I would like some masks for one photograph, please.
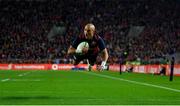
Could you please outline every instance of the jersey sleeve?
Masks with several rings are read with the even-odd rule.
[[[106,48],[104,40],[101,38],[98,40],[98,44],[100,51],[104,50]]]

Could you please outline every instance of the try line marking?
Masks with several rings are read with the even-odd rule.
[[[12,81],[29,81],[27,80],[21,80],[15,79],[5,78],[7,79],[2,79],[1,82]],[[26,72],[18,75],[20,77],[25,76],[33,72],[31,70],[30,72]],[[28,80],[31,81],[41,81],[38,79],[36,80]]]
[[[32,71],[28,72],[27,72],[17,75],[21,77],[22,76],[24,76],[30,74]]]
[[[5,82],[11,80],[8,78],[5,79],[0,80],[3,82]]]
[[[167,90],[176,92],[180,93],[180,90],[179,89],[175,89],[171,88],[158,85],[151,84],[147,83],[141,82],[130,80],[125,79],[111,76],[99,74],[91,72],[85,72],[84,70],[84,73],[92,75],[101,77],[106,78],[117,80],[123,81],[136,84],[141,85],[149,86],[152,87],[159,88]]]

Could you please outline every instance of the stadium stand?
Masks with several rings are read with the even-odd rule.
[[[180,8],[180,0],[157,0],[159,1],[151,0],[81,0],[27,0],[23,1],[15,0],[1,0],[0,3],[0,48],[0,63],[68,63],[72,61],[71,58],[66,56],[67,49],[73,37],[77,36],[81,32],[84,25],[88,22],[92,22],[96,25],[98,34],[104,38],[110,55],[108,62],[110,64],[118,63],[124,52],[128,52],[125,61],[131,61],[138,60],[149,63],[153,59],[164,59],[168,56],[175,53],[180,53],[180,16],[179,12]],[[143,26],[144,28],[140,34],[137,37],[127,36],[132,26]]]

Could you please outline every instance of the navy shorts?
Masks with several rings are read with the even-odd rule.
[[[78,65],[80,62],[81,61],[85,59],[88,59],[89,63],[89,64],[93,66],[94,65],[96,61],[97,55],[85,54],[86,55],[80,54],[76,54],[75,56],[74,54],[74,58],[75,62],[74,65]]]

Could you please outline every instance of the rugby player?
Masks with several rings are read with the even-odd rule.
[[[79,36],[76,37],[70,46],[68,50],[68,55],[72,55],[73,53],[75,61],[74,65],[78,65],[80,61],[84,60],[82,59],[87,59],[88,63],[89,71],[91,70],[91,66],[95,65],[96,59],[99,53],[101,53],[102,60],[101,65],[100,65],[96,68],[100,71],[104,70],[105,68],[106,63],[108,58],[108,54],[106,46],[104,40],[98,35],[97,35],[95,27],[92,23],[87,23],[89,24],[85,25],[84,29],[84,33],[79,35]],[[81,42],[88,42],[89,46],[89,48],[84,47],[82,50],[82,54],[78,54],[76,49],[77,47]]]

